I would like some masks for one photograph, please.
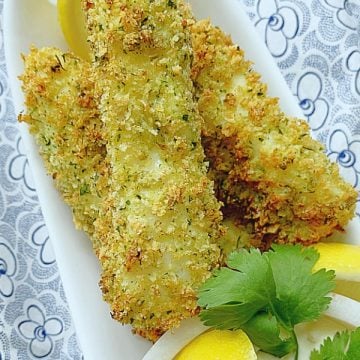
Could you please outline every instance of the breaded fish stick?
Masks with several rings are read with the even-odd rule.
[[[39,145],[47,169],[54,179],[67,204],[72,208],[75,225],[92,236],[94,229],[93,223],[97,217],[102,194],[106,192],[108,171],[105,142],[102,136],[102,124],[99,120],[99,116],[97,102],[94,98],[94,83],[90,80],[91,66],[70,54],[66,54],[56,48],[45,48],[40,50],[32,48],[30,54],[24,58],[25,64],[25,71],[21,77],[27,111],[19,116],[19,120],[29,124],[30,130]]]
[[[58,49],[50,48],[37,49],[33,48],[28,56],[24,57],[25,63],[25,71],[21,79],[23,83],[27,112],[20,116],[20,120],[29,124],[31,131],[35,137],[49,173],[53,176],[56,186],[72,209],[74,214],[74,220],[78,227],[86,231],[92,241],[97,240],[93,233],[93,223],[98,218],[101,201],[106,198],[110,173],[109,165],[106,161],[106,144],[102,136],[102,123],[97,109],[99,104],[94,96],[94,83],[89,80],[89,73],[94,71],[88,63]],[[221,239],[220,247],[225,254],[233,250],[239,242],[239,231],[231,222],[227,221],[226,225],[230,230]],[[101,239],[93,244],[96,252],[101,245]]]
[[[331,177],[335,173],[334,193],[339,193],[338,201],[348,201],[341,211],[351,213],[353,194],[351,187],[347,187],[320,153],[322,148],[308,136],[307,126],[285,117],[278,108],[276,100],[264,97],[259,93],[266,90],[256,74],[249,72],[250,64],[243,60],[243,56],[221,32],[202,22],[191,28],[196,54],[193,72],[200,106],[207,121],[204,125],[198,117],[191,98],[191,85],[187,81],[191,54],[188,45],[187,21],[180,20],[186,37],[177,51],[178,40],[168,46],[160,42],[163,29],[160,25],[157,37],[154,25],[165,24],[168,14],[145,26],[151,16],[132,9],[126,6],[118,7],[120,17],[134,31],[124,34],[122,44],[115,25],[102,32],[108,20],[99,15],[106,7],[98,2],[100,8],[89,19],[94,56],[98,64],[97,70],[70,55],[54,49],[32,50],[26,61],[26,70],[23,78],[28,115],[21,115],[20,119],[28,122],[39,143],[48,168],[65,199],[74,209],[74,217],[79,227],[87,231],[96,243],[95,247],[105,269],[102,281],[106,299],[112,304],[114,317],[124,322],[133,323],[138,333],[153,339],[183,318],[195,313],[194,291],[221,258],[218,243],[226,254],[235,247],[238,233],[231,220],[235,215],[246,238],[250,237],[255,245],[266,248],[270,241],[304,241],[308,239],[292,236],[295,230],[304,231],[308,226],[310,235],[313,230],[307,223],[309,219],[293,221],[292,195],[301,190],[294,186],[277,208],[271,201],[277,188],[275,180],[265,183],[266,173],[257,176],[257,185],[246,172],[254,172],[262,162],[240,155],[241,151],[253,154],[255,149],[235,137],[247,135],[251,142],[251,129],[260,127],[267,141],[290,122],[291,133],[298,133],[291,127],[300,125],[299,131],[304,140],[295,146],[317,145],[313,161],[319,157]],[[203,141],[211,166],[210,174],[215,179],[219,197],[226,202],[225,210],[231,230],[226,237],[221,236],[219,208],[212,195],[211,185],[204,175],[203,155],[199,146],[199,127],[204,131]],[[224,81],[219,83],[224,90],[235,77],[240,88],[248,83],[251,96],[246,97],[239,89],[222,97],[216,91],[217,73]],[[258,109],[271,110],[280,120],[257,119],[247,114]],[[232,102],[238,92],[245,99],[241,103],[242,122],[236,118]],[[223,66],[228,60],[234,66],[231,81],[224,76]],[[276,136],[276,147],[291,148],[286,138]],[[306,161],[311,163],[311,158],[306,151],[299,151]],[[282,173],[275,164],[269,171]],[[266,155],[266,150],[259,145],[258,152]],[[209,115],[211,111],[219,116],[214,120]],[[87,2],[89,13],[95,6]],[[105,147],[109,139],[112,145],[108,145],[109,156]],[[110,168],[116,175],[108,178]],[[333,232],[337,226],[329,226],[328,231]],[[290,173],[294,176],[298,170],[294,167]],[[349,190],[349,197],[344,196],[345,189]],[[269,182],[273,189],[264,189]],[[96,230],[94,235],[93,223],[96,219]],[[279,187],[284,186],[279,175]],[[299,223],[305,229],[295,229]],[[97,96],[101,98],[100,111]],[[298,158],[296,164],[304,164]]]
[[[195,85],[200,114],[204,117],[203,143],[206,155],[210,163],[210,175],[214,180],[219,199],[225,203],[224,214],[234,217],[247,228],[254,245],[267,249],[271,242],[293,242],[312,243],[330,235],[336,230],[341,230],[354,215],[355,204],[357,195],[355,190],[341,178],[336,164],[330,162],[326,156],[322,145],[311,138],[308,125],[303,121],[287,117],[280,109],[277,100],[266,95],[266,87],[260,80],[260,76],[251,69],[250,63],[244,60],[243,52],[219,29],[211,26],[208,21],[201,21],[192,26],[193,45],[195,56],[192,77]]]
[[[112,170],[109,186],[110,191],[103,205],[101,216],[95,221],[95,236],[101,240],[102,245],[98,253],[103,270],[101,285],[105,299],[111,306],[112,316],[124,323],[131,323],[137,333],[154,340],[165,331],[179,324],[180,320],[194,315],[197,311],[196,291],[220,260],[220,250],[217,243],[222,232],[220,206],[215,197],[212,182],[208,179],[200,135],[202,123],[193,100],[193,87],[190,78],[190,69],[192,53],[189,30],[187,25],[188,11],[181,0],[153,0],[114,1],[98,0],[86,2],[89,37],[95,63],[103,74],[97,78],[96,89],[100,98],[100,115],[104,125],[108,159]]]

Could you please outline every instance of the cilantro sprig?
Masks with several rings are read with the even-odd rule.
[[[295,352],[295,359],[298,359],[298,343],[294,328],[296,324],[317,319],[330,303],[331,297],[327,296],[335,287],[335,272],[322,269],[313,274],[312,268],[320,256],[314,248],[306,248],[299,245],[274,245],[270,251],[263,253],[256,249],[242,250],[230,254],[227,261],[227,266],[214,271],[213,276],[206,281],[199,291],[199,298],[198,302],[202,309],[200,316],[205,325],[223,329],[241,329],[245,331],[253,343],[263,351],[281,357],[291,352]]]
[[[335,335],[333,339],[328,338],[324,341],[319,350],[313,350],[310,357],[310,360],[351,360],[360,359],[360,328],[358,328],[352,332],[346,331],[342,332]]]

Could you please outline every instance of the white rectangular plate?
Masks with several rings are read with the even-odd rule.
[[[32,137],[28,133],[26,126],[20,125],[23,139],[26,147],[40,202],[55,253],[59,269],[81,347],[86,360],[104,359],[109,360],[115,359],[140,360],[152,344],[132,334],[129,326],[123,326],[111,319],[108,306],[104,303],[98,285],[100,271],[97,259],[93,254],[90,242],[83,233],[76,230],[72,221],[71,211],[63,202],[54,187],[51,179],[47,176]],[[67,49],[57,21],[56,8],[46,0],[5,0],[4,19],[4,32],[7,67],[17,114],[23,110],[23,97],[17,77],[24,69],[19,53],[27,53],[30,45],[43,46],[56,46]],[[234,0],[192,0],[195,15],[200,19],[210,17],[212,22],[231,34],[235,42],[245,50],[247,57],[255,63],[256,70],[262,74],[264,81],[268,84],[271,95],[279,97],[284,111],[291,115],[300,117],[301,113],[282,76],[238,1]],[[346,241],[352,241],[359,232],[360,224],[354,222],[348,232]]]

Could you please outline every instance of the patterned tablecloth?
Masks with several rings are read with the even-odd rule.
[[[7,76],[3,45],[3,37],[1,32],[0,47],[0,360],[45,358],[52,359],[78,359],[82,358],[51,246],[32,179],[27,159],[17,127]],[[360,0],[294,0],[290,1],[274,0],[239,0],[242,4],[264,40],[298,102],[316,137],[326,145],[328,156],[339,164],[340,171],[351,184],[360,190]],[[356,214],[360,217],[360,198],[358,198]],[[2,14],[4,0],[0,0],[0,10]]]

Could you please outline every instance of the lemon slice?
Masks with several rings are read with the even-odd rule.
[[[78,56],[85,60],[90,60],[90,50],[89,46],[87,42],[87,34],[85,22],[85,16],[84,12],[82,8],[82,0],[57,0],[58,17],[62,31],[67,42],[71,50]]]
[[[340,280],[353,281],[360,282],[360,246],[356,245],[347,244],[341,243],[319,243],[314,245],[313,245],[318,251],[320,254],[320,258],[315,266],[315,270],[323,268],[335,270],[337,279]]]
[[[246,334],[242,331],[212,330],[202,324],[198,318],[191,318],[182,321],[180,327],[167,332],[158,340],[145,356],[142,360],[183,360],[187,359],[196,360],[210,360],[214,359],[221,360],[251,360],[258,359],[252,344]]]
[[[360,301],[360,245],[355,245],[340,243],[319,243],[312,246],[318,250],[320,257],[313,270],[318,270],[322,268],[331,269],[335,270],[336,276],[336,287],[334,291],[336,293],[341,294],[356,300]]]
[[[247,335],[241,330],[234,331],[226,330],[210,330],[198,336],[185,347],[173,360],[201,360],[205,359],[210,360],[250,360],[257,359],[257,357],[253,346]]]

